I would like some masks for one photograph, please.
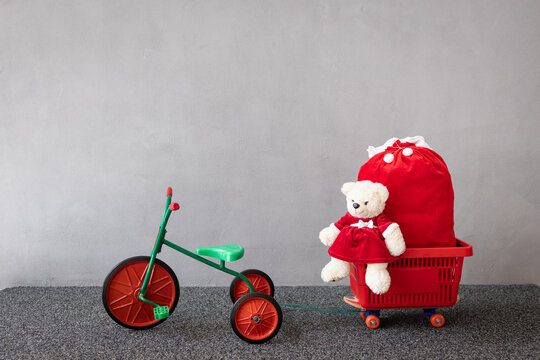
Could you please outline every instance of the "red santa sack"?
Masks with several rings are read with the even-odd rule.
[[[384,213],[393,221],[399,224],[407,247],[413,248],[424,247],[456,247],[456,242],[453,228],[454,224],[453,210],[454,206],[454,194],[450,175],[447,166],[441,157],[431,149],[421,136],[402,139],[392,138],[383,145],[378,147],[368,147],[368,153],[370,158],[360,169],[357,181],[368,180],[381,183],[387,187],[390,195],[386,203]]]

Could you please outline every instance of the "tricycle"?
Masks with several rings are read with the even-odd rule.
[[[229,295],[233,303],[230,318],[230,324],[235,334],[241,339],[250,343],[263,343],[274,337],[279,331],[282,321],[282,310],[273,297],[274,293],[274,285],[270,277],[262,271],[254,269],[237,272],[226,267],[226,262],[232,262],[241,259],[244,254],[244,248],[236,244],[198,248],[192,252],[165,239],[167,222],[172,212],[179,209],[178,203],[171,203],[172,190],[169,186],[166,193],[167,197],[165,209],[150,256],[137,256],[126,259],[118,264],[107,276],[104,282],[102,293],[103,304],[109,316],[117,323],[127,328],[139,330],[151,328],[160,324],[172,314],[178,302],[179,294],[179,284],[176,275],[168,265],[156,257],[164,245],[220,271],[235,276],[229,288]],[[209,260],[205,257],[217,259],[220,263]]]

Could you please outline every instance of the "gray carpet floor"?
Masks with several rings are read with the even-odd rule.
[[[0,291],[0,359],[62,359],[66,358],[89,359],[157,359],[162,358],[211,359],[226,358],[249,359],[255,358],[274,359],[362,359],[466,359],[540,359],[540,287],[531,286],[460,286],[461,301],[453,308],[441,309],[446,319],[445,327],[435,329],[421,315],[421,310],[386,310],[381,313],[381,328],[374,330],[367,329],[358,313],[337,314],[284,309],[281,331],[274,339],[262,345],[251,345],[237,338],[230,327],[229,318],[232,307],[227,288],[181,288],[180,299],[174,314],[165,322],[154,328],[142,331],[133,331],[119,326],[108,317],[101,304],[101,289],[96,287],[30,288],[11,288]],[[275,298],[282,303],[295,303],[327,308],[350,308],[341,301],[342,296],[349,294],[349,287],[277,287]]]

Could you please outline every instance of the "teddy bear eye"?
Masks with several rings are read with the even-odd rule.
[[[368,201],[367,201],[363,204],[368,205]]]
[[[352,200],[350,201],[354,203],[354,200]]]

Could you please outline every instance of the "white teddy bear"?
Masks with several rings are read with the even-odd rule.
[[[384,208],[389,195],[387,188],[382,184],[364,180],[364,181],[344,183],[341,190],[346,197],[348,213],[338,221],[325,228],[320,232],[319,237],[323,244],[330,247],[328,251],[332,260],[322,269],[321,276],[323,281],[327,282],[340,280],[350,274],[350,263],[367,264],[365,281],[371,291],[377,294],[382,294],[388,291],[391,281],[387,268],[388,263],[396,259],[392,258],[400,255],[405,251],[405,243],[398,224],[390,221],[383,213]]]

